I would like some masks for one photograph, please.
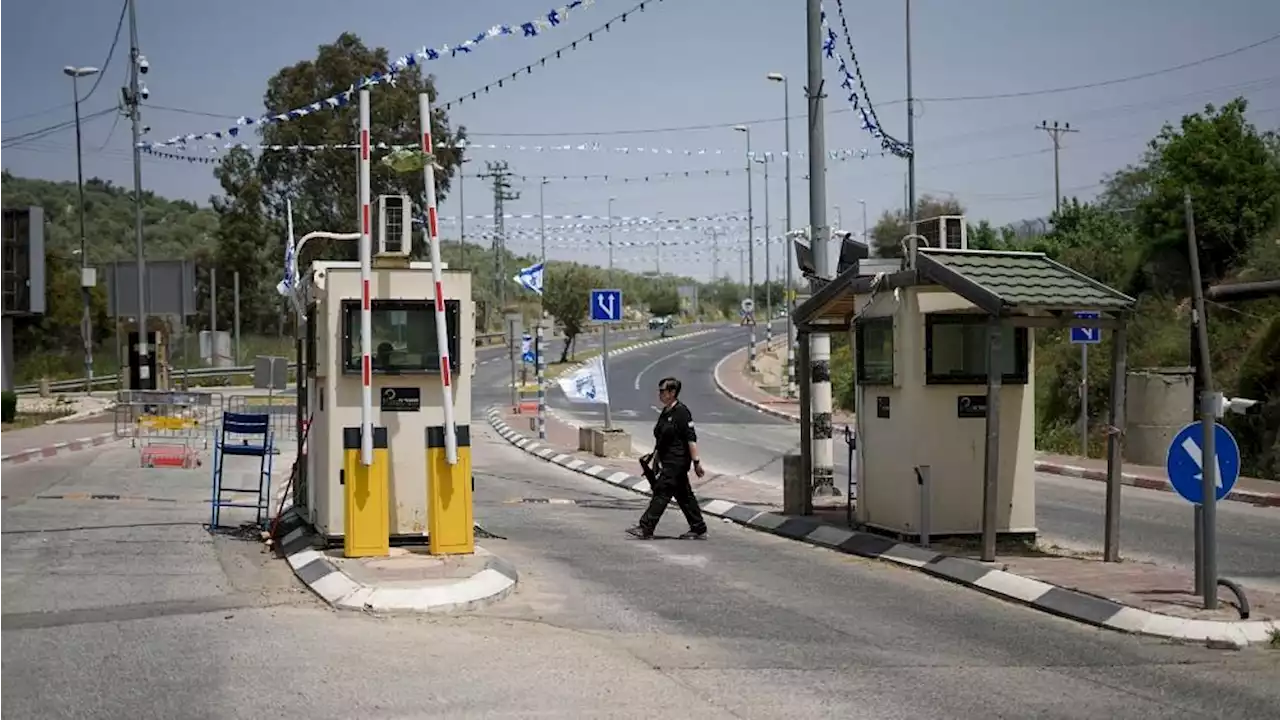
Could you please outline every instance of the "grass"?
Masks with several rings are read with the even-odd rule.
[[[1280,629],[1272,629],[1270,632],[1270,637],[1269,644],[1272,649],[1280,649]]]
[[[53,420],[71,415],[74,411],[67,409],[41,412],[17,413],[13,423],[5,423],[0,426],[0,430],[6,431],[15,430],[39,426]]]

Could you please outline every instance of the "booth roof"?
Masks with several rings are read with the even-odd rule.
[[[1036,311],[1096,311],[1106,313],[1122,313],[1133,309],[1134,299],[1039,253],[994,251],[949,250],[921,248],[917,256],[917,272],[905,271],[880,276],[878,288],[876,276],[858,274],[858,268],[851,269],[826,285],[795,310],[795,320],[805,330],[846,330],[853,313],[857,296],[917,285],[936,284],[966,299],[988,314],[1002,316],[1026,314]]]

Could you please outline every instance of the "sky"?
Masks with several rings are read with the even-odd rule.
[[[951,195],[965,205],[970,221],[985,219],[997,225],[1049,215],[1055,201],[1052,141],[1038,123],[1060,121],[1079,131],[1063,137],[1060,172],[1063,196],[1093,197],[1105,175],[1135,161],[1164,123],[1242,94],[1251,100],[1250,118],[1263,129],[1280,128],[1280,41],[1178,71],[1156,72],[1256,43],[1280,32],[1280,4],[1271,0],[1079,0],[1055,3],[1020,0],[914,0],[911,31],[918,194]],[[792,153],[807,151],[805,9],[803,1],[661,0],[504,86],[451,109],[450,122],[466,126],[473,142],[516,147],[470,150],[467,174],[476,175],[487,161],[507,160],[520,198],[506,203],[506,213],[539,214],[539,176],[592,175],[633,178],[689,171],[693,177],[645,182],[554,180],[541,189],[546,215],[590,215],[600,220],[547,220],[549,257],[605,264],[605,233],[561,228],[574,221],[597,224],[612,216],[682,218],[746,215],[746,134],[732,130],[739,123],[749,126],[752,151],[779,153],[778,161],[755,167],[751,207],[758,237],[776,237],[786,229],[783,100],[790,99]],[[283,0],[257,1],[137,0],[140,49],[150,63],[143,117],[149,140],[228,128],[239,115],[260,115],[266,81],[283,66],[314,57],[317,47],[349,31],[397,56],[427,46],[455,45],[496,24],[518,25],[557,7],[546,0]],[[64,65],[104,66],[122,4],[118,0],[32,0],[10,4],[3,24],[1,117],[5,139],[72,118],[72,91]],[[826,162],[828,218],[858,234],[880,214],[904,206],[906,162],[877,155],[879,147],[850,114],[834,63],[825,62],[827,150],[870,150],[872,156]],[[871,100],[888,133],[906,140],[906,28],[904,0],[840,0]],[[615,265],[638,271],[658,269],[706,278],[714,271],[739,276],[747,223],[706,220],[671,225],[659,236],[627,227],[615,231]],[[474,52],[427,63],[444,101],[463,96],[589,33],[640,0],[598,0],[540,36],[486,39]],[[132,186],[128,122],[109,113],[84,123],[84,174]],[[69,129],[0,152],[3,168],[19,176],[75,180],[74,132]],[[219,190],[210,165],[143,157],[144,188],[206,205]],[[113,106],[128,72],[128,24],[100,85],[81,105],[84,116]],[[792,159],[792,225],[808,224],[807,157]],[[465,179],[465,215],[490,215],[493,202],[486,180]],[[537,219],[507,220],[511,250],[536,251]],[[457,191],[440,205],[445,219],[462,215]],[[492,219],[467,220],[468,239],[488,230]],[[772,71],[788,76],[789,95],[764,76]],[[599,150],[535,151],[552,145],[599,146]],[[782,266],[780,242],[770,249],[772,273]],[[756,249],[756,277],[767,274],[763,248]],[[445,221],[441,235],[457,238],[457,220]],[[712,251],[711,227],[727,228]],[[1102,86],[1064,92],[1044,91],[1096,83]],[[836,0],[825,0],[832,21],[838,20]],[[1151,76],[1128,82],[1106,82],[1149,72]],[[961,101],[956,97],[1014,95]]]

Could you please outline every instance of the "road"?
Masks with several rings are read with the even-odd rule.
[[[682,397],[695,413],[702,452],[709,470],[742,476],[780,489],[782,454],[798,451],[799,436],[796,424],[760,414],[718,393],[710,372],[723,356],[745,345],[745,330],[730,327],[712,334],[634,351],[611,362],[610,394],[616,423],[631,432],[637,447],[648,447],[654,414],[656,380],[671,374],[684,382]],[[1124,557],[1190,568],[1194,560],[1190,506],[1176,494],[1130,487],[1123,488],[1121,544]],[[1255,507],[1237,502],[1219,503],[1219,568],[1225,577],[1248,581],[1252,586],[1280,590],[1280,509]],[[1043,541],[1086,552],[1102,549],[1105,484],[1037,472],[1037,525]],[[594,423],[602,423],[602,412],[583,411],[583,406],[568,405],[556,390],[550,402],[560,411]],[[841,488],[849,470],[845,442],[837,438],[835,476]]]
[[[888,720],[895,718],[1262,718],[1280,708],[1280,653],[1263,650],[1225,653],[1095,630],[1012,605],[914,573],[718,523],[707,542],[634,541],[619,532],[638,514],[642,498],[526,456],[476,422],[477,521],[506,540],[486,540],[486,546],[518,564],[522,582],[511,598],[480,612],[462,617],[382,617],[330,611],[296,584],[284,563],[264,554],[256,542],[205,533],[207,471],[138,470],[134,453],[119,445],[5,470],[3,511],[3,673],[5,717],[17,720],[306,717],[315,719],[469,717],[709,718],[837,717]],[[46,499],[51,494],[106,493],[164,498],[158,501]],[[535,505],[511,501],[538,497],[576,500],[576,505]]]

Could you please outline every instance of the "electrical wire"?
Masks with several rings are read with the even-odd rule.
[[[126,16],[127,11],[130,0],[125,0],[122,4],[122,6],[111,44],[108,51],[106,59],[103,63],[100,71],[89,91],[80,101],[85,102],[92,96],[101,83],[109,67],[120,39],[124,20]]]
[[[124,1],[109,51],[100,71],[88,93],[80,99],[82,103],[90,98],[98,87],[112,59],[120,38],[124,20],[126,16],[129,0]],[[33,112],[2,120],[0,123],[6,124],[49,114],[69,107],[73,107],[74,103],[64,103],[42,110]]]
[[[77,122],[73,119],[10,137],[0,140],[0,147],[5,149],[28,142],[38,140],[60,131],[74,127]],[[81,117],[81,124],[116,111],[116,108],[108,108]]]
[[[1053,88],[993,94],[928,98],[915,98],[915,102],[960,102],[985,101],[1056,94],[1110,86],[1149,78],[1180,71],[1236,55],[1279,40],[1280,32],[1265,39],[1221,53],[1176,65],[1142,73],[1087,83]],[[783,122],[788,118],[780,116],[752,120],[666,127],[619,130],[585,131],[564,131],[533,133],[467,131],[469,137],[552,137],[575,136],[591,137],[682,132],[720,129],[741,125],[757,125]],[[879,103],[880,107],[905,104],[905,98]],[[851,112],[852,108],[838,108],[827,111],[831,115]],[[807,114],[791,115],[791,120],[806,120]]]

